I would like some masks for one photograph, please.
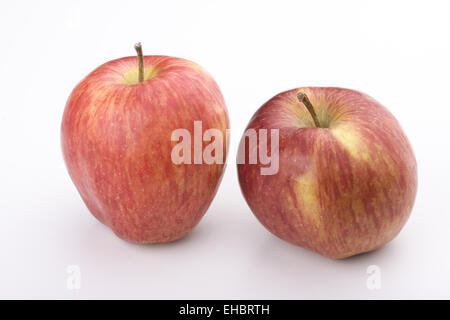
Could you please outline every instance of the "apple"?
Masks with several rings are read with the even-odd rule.
[[[273,234],[286,241],[314,251],[326,257],[337,259],[344,258],[379,248],[393,239],[406,223],[414,204],[417,188],[417,164],[412,148],[399,123],[387,109],[368,95],[350,89],[317,87],[303,87],[280,93],[264,104],[251,119],[246,131],[274,130],[278,132],[276,144],[268,138],[267,142],[277,146],[279,166],[275,174],[261,174],[265,164],[244,162],[237,164],[241,190],[250,208],[258,220]],[[241,140],[246,160],[254,148],[261,150],[261,138],[255,147],[247,146],[247,133]]]
[[[165,56],[142,56],[142,46],[136,44],[137,57],[125,57],[105,63],[93,71],[74,88],[67,102],[62,120],[61,137],[63,155],[70,176],[90,212],[101,222],[112,229],[117,236],[130,242],[141,243],[169,242],[185,236],[196,226],[208,208],[216,193],[224,170],[224,162],[184,164],[174,163],[171,154],[176,141],[170,138],[174,130],[181,129],[189,133],[194,131],[194,122],[201,124],[203,130],[213,128],[225,135],[229,122],[224,99],[215,81],[205,70],[195,63],[184,59]],[[204,141],[200,141],[200,149],[205,145]]]

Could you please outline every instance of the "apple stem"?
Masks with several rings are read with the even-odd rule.
[[[316,127],[321,128],[320,123],[316,114],[314,108],[306,94],[302,92],[299,92],[297,95],[298,100],[303,103],[311,115],[312,118]]]
[[[144,81],[144,66],[143,59],[142,46],[140,42],[139,42],[135,44],[134,47],[137,53],[139,66],[138,75],[138,79],[139,83]]]

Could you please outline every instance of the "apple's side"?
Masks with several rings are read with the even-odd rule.
[[[144,56],[145,82],[130,84],[137,74],[137,57],[127,57],[108,62],[95,70],[77,85],[68,99],[62,121],[61,135],[63,155],[71,178],[88,208],[95,217],[110,228],[120,237],[129,241],[140,243],[166,242],[181,238],[193,229],[205,213],[216,193],[223,173],[226,153],[226,129],[230,126],[223,97],[217,85],[210,75],[195,63],[183,59],[160,56]],[[171,157],[172,149],[180,141],[171,141],[172,132],[177,129],[186,129],[191,135],[191,154],[194,155],[194,121],[201,121],[203,132],[210,128],[218,129],[223,135],[224,141],[223,146],[224,162],[211,164],[174,164]],[[200,142],[204,147],[207,142]]]
[[[410,143],[397,121],[387,109],[368,96],[356,91],[338,88],[309,88],[287,91],[273,98],[260,108],[249,123],[248,128],[259,129],[279,129],[279,172],[274,175],[261,175],[260,165],[238,164],[238,172],[241,189],[246,200],[254,214],[265,227],[280,238],[332,258],[343,258],[379,248],[394,238],[400,231],[408,219],[414,203],[417,187],[417,165]],[[300,90],[307,94],[323,122],[329,124],[328,128],[311,128],[311,119],[303,104],[298,102],[296,95]]]

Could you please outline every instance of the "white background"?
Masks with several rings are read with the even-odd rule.
[[[329,298],[450,298],[450,216],[449,207],[450,155],[448,138],[450,110],[450,3],[446,1],[276,1],[272,2],[216,1],[128,1],[18,1],[0,2],[0,265],[0,298],[193,298],[266,298],[270,299]],[[215,77],[225,97],[231,121],[232,141],[228,167],[216,198],[198,227],[184,239],[171,244],[137,245],[122,241],[88,212],[66,172],[60,149],[60,123],[66,100],[76,83],[99,65],[109,60],[134,54],[133,43],[142,41],[145,54],[162,54],[186,58],[201,64]],[[255,219],[241,195],[234,163],[237,143],[252,114],[267,100],[281,91],[306,85],[347,87],[365,92],[382,102],[399,119],[415,150],[419,168],[419,191],[410,220],[397,238],[381,250],[340,261],[331,260],[284,242],[273,236]],[[368,265],[378,265],[381,271],[381,290],[369,290],[366,285]],[[81,268],[81,289],[67,289],[67,268],[71,264]]]

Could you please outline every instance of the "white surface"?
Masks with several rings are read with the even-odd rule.
[[[450,298],[450,276],[449,143],[450,5],[448,1],[356,1],[351,1],[233,2],[108,1],[100,2],[56,1],[0,2],[0,136],[2,149],[0,161],[0,298],[357,298]],[[59,129],[65,102],[76,83],[97,66],[109,60],[134,54],[133,43],[142,41],[145,54],[163,54],[187,58],[204,66],[216,79],[227,101],[231,122],[232,145],[225,177],[213,204],[194,232],[182,240],[171,244],[142,246],[127,243],[119,239],[88,212],[67,174],[61,155]],[[348,87],[365,92],[382,102],[399,119],[415,150],[419,168],[419,190],[411,218],[399,236],[382,250],[341,261],[333,261],[275,238],[254,218],[241,195],[234,162],[238,140],[251,116],[262,103],[281,91],[305,85]],[[381,290],[369,290],[366,285],[368,265],[378,265],[381,271]],[[81,289],[71,291],[66,286],[68,265],[78,265],[81,271]]]

